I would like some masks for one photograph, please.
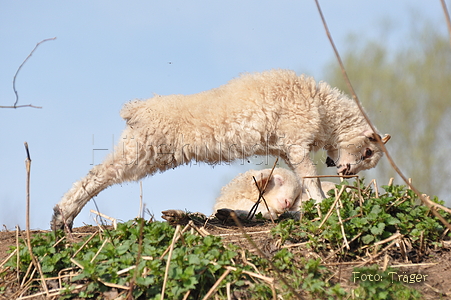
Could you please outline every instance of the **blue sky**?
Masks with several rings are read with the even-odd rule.
[[[20,71],[16,84],[20,104],[33,104],[44,108],[0,109],[0,223],[10,229],[17,225],[25,228],[25,153],[23,142],[28,141],[31,154],[31,228],[48,229],[53,207],[74,182],[84,176],[94,164],[98,164],[109,151],[93,151],[93,149],[112,149],[125,125],[118,112],[127,100],[151,98],[153,94],[190,94],[217,87],[244,72],[254,72],[277,68],[285,68],[312,75],[319,81],[327,72],[326,65],[334,59],[314,2],[289,0],[265,1],[72,1],[17,1],[3,0],[0,6],[0,105],[13,105],[15,97],[12,87],[12,79],[18,67],[38,42],[46,38],[57,37],[55,41],[44,42]],[[386,20],[391,20],[390,35],[384,41],[393,48],[412,37],[408,34],[412,21],[412,10],[446,27],[439,1],[402,0],[334,1],[320,1],[338,49],[346,49],[346,38],[351,32],[366,37],[381,37]],[[212,167],[201,164],[181,167],[143,180],[143,198],[147,208],[159,219],[162,210],[174,208],[211,213],[214,200],[219,194],[220,188],[234,177],[252,166],[226,165]],[[136,217],[139,209],[139,183],[126,183],[106,189],[95,198],[100,211],[123,221]],[[89,209],[96,209],[92,200],[78,216],[74,225],[94,224]]]

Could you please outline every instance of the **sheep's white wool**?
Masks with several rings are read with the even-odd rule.
[[[52,228],[62,228],[65,222],[72,227],[73,220],[88,201],[109,186],[126,181],[134,181],[149,175],[185,164],[193,160],[216,164],[258,155],[281,156],[298,177],[316,175],[315,167],[309,156],[309,152],[324,148],[330,158],[328,165],[336,164],[338,173],[354,174],[361,170],[374,167],[383,155],[373,133],[355,103],[336,89],[323,82],[316,83],[313,78],[296,75],[293,71],[274,70],[261,73],[243,75],[218,88],[192,95],[157,96],[144,101],[135,100],[124,105],[120,115],[126,120],[127,125],[116,148],[101,164],[96,166],[70,189],[55,208],[52,223]],[[325,197],[317,180],[305,179],[305,186],[313,197],[319,201]]]
[[[303,192],[299,181],[295,173],[289,170],[281,168],[275,168],[270,180],[268,181],[271,169],[257,170],[250,170],[242,174],[240,174],[229,183],[222,188],[220,197],[219,195],[214,206],[214,212],[224,208],[233,210],[240,215],[247,215],[259,198],[259,190],[255,185],[254,177],[261,190],[266,184],[266,188],[263,196],[268,206],[269,211],[263,203],[260,203],[255,214],[262,213],[264,218],[269,218],[270,213],[274,219],[284,212],[298,212],[302,202],[309,199],[307,193]],[[324,192],[334,188],[335,184],[331,182],[324,181],[320,183]]]

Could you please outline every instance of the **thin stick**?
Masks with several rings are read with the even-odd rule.
[[[31,245],[30,222],[29,218],[30,212],[30,182],[31,164],[31,160],[27,141],[24,144],[26,151],[27,157],[25,162],[26,166],[27,175],[26,186],[26,227],[27,245],[31,259],[32,259],[33,264],[40,274],[42,287],[48,296],[49,292],[45,281],[44,276],[39,263],[33,253]]]
[[[53,38],[51,38],[45,39],[36,44],[36,45],[34,48],[22,63],[17,70],[13,78],[13,90],[16,96],[16,99],[14,105],[10,108],[18,108],[17,104],[19,100],[19,96],[15,86],[17,76],[23,66],[27,61],[33,54],[35,50],[39,47],[39,45],[47,41],[54,40],[57,38],[55,37]],[[41,107],[34,106],[30,104],[31,105],[23,105],[19,107],[24,107],[43,108]],[[1,108],[5,108],[7,107],[3,107]]]
[[[433,266],[438,264],[440,263],[418,263],[416,264],[404,264],[392,265],[389,267],[393,268],[406,267],[410,267],[427,266]]]
[[[165,291],[168,275],[170,264],[171,259],[174,246],[175,242],[177,238],[178,233],[180,230],[180,225],[177,225],[173,238],[171,243],[169,252],[166,264],[165,272],[162,290],[160,299],[163,300],[164,298]]]
[[[316,4],[326,32],[328,38],[334,51],[336,57],[339,63],[342,74],[348,87],[357,106],[373,132],[376,132],[376,130],[365,111],[364,111],[355,91],[352,85],[345,69],[343,63],[334,43],[321,9],[318,0],[314,0]],[[382,150],[386,155],[388,160],[392,167],[397,173],[404,181],[416,194],[427,207],[431,209],[431,211],[445,226],[451,230],[451,225],[434,209],[430,205],[425,198],[416,187],[411,184],[395,163],[387,149],[379,136],[380,135],[375,135],[377,142]]]
[[[262,275],[257,273],[244,270],[241,270],[241,273],[249,275],[249,276],[257,278],[262,280],[270,284],[273,284],[274,282],[274,278],[269,277],[265,276]],[[224,267],[233,271],[236,271],[237,269],[237,268],[230,266],[228,266]],[[213,264],[215,264],[214,262]]]
[[[143,196],[142,181],[140,181],[140,201],[139,212],[139,216],[137,217],[141,218],[144,218],[143,207]]]
[[[341,216],[340,209],[340,205],[342,208],[342,204],[339,198],[338,197],[338,201],[336,206],[336,210],[337,214],[341,229],[343,237],[344,243],[344,244],[349,251],[350,249],[350,247],[347,240],[346,235],[344,228],[343,222]],[[335,193],[337,190],[338,189],[335,189]]]
[[[369,260],[365,261],[358,265],[358,267],[360,267],[369,263],[373,261],[382,254],[384,253],[394,245],[396,244],[397,240],[393,240],[393,241],[379,252],[376,254],[372,256],[370,256]]]
[[[271,219],[274,224],[274,220],[270,212],[267,204],[265,198],[264,200],[263,195],[265,192],[268,184],[272,177],[273,172],[278,162],[278,157],[276,157],[276,159],[274,163],[268,178],[265,183],[264,187],[261,189],[258,184],[254,176],[253,175],[253,179],[257,188],[259,192],[259,196],[257,201],[251,209],[247,217],[247,219],[252,219],[254,216],[260,202],[262,198],[263,198],[265,204]]]
[[[343,185],[340,190],[340,192],[336,196],[335,200],[329,210],[325,217],[322,221],[318,227],[319,228],[321,228],[323,225],[325,223],[332,213],[333,208],[335,207],[338,201],[341,196],[341,195],[344,190],[345,186]]]
[[[17,278],[19,284],[20,282],[20,266],[19,268],[20,260],[20,251],[17,251],[16,263],[17,269]],[[18,225],[16,225],[16,250],[20,249],[19,246],[19,232],[20,230]]]
[[[202,300],[206,300],[214,293],[216,289],[219,285],[231,271],[230,269],[226,269],[226,270],[215,283],[210,289],[207,293],[202,299]]]
[[[93,257],[90,261],[90,263],[93,263],[94,259],[95,260],[102,250],[104,246],[105,246],[109,239],[107,237],[102,244],[101,246]]]
[[[84,243],[72,256],[73,259],[88,243],[100,232],[98,231],[97,231],[91,235]]]
[[[445,0],[441,0],[442,7],[445,15],[445,17],[447,24],[448,32],[450,36],[450,46],[451,44],[451,22],[448,10],[447,9],[446,3]]]
[[[270,230],[264,230],[264,231],[248,232],[246,233],[249,235],[256,234],[269,233],[272,231]],[[224,234],[219,234],[215,236],[234,236],[243,235],[240,233],[226,233]]]
[[[302,299],[301,295],[294,289],[282,275],[281,272],[272,262],[262,251],[256,244],[253,239],[249,236],[247,234],[237,216],[235,212],[231,211],[231,216],[239,228],[243,235],[255,249],[259,255],[265,258],[271,267],[277,274],[279,278],[287,287],[293,294],[296,298],[301,299]]]
[[[0,265],[0,272],[1,270],[2,269],[4,264],[8,262],[10,258],[11,259],[15,254],[16,256],[17,250],[19,248],[16,248]],[[18,265],[17,264],[17,269],[19,269]]]
[[[117,219],[112,217],[110,217],[104,214],[99,212],[92,209],[91,208],[90,212],[97,215],[98,216],[102,218],[107,219],[111,222],[114,229],[117,229]],[[98,224],[101,229],[103,230],[103,228]],[[102,226],[105,226],[102,221]]]
[[[130,287],[127,299],[133,300],[133,292],[135,284],[138,271],[138,266],[141,260],[142,252],[143,235],[144,223],[145,222],[144,218],[140,219],[139,237],[138,246],[138,250],[135,267],[136,267],[134,274],[133,272],[133,277],[130,283],[129,287]]]
[[[268,206],[266,200],[263,195],[265,191],[266,187],[262,189],[260,189],[260,188],[254,176],[253,175],[253,179],[257,188],[257,189],[259,192],[259,200],[254,204],[249,213],[247,217],[247,219],[252,219],[254,216],[257,210],[259,203],[263,200],[264,203],[273,224],[275,222],[270,211]],[[269,177],[266,183],[270,180],[270,177]]]
[[[179,235],[177,237],[175,241],[176,243],[178,240],[182,235],[184,233],[190,228],[191,228],[190,224],[188,223],[181,231]],[[171,245],[169,245],[166,249],[161,255],[159,258],[160,260],[163,259],[164,256],[170,251]],[[192,222],[192,220],[189,221]]]

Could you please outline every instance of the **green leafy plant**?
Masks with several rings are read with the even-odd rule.
[[[413,246],[420,247],[420,236],[427,245],[437,245],[445,229],[442,223],[432,215],[427,207],[419,204],[419,200],[411,190],[406,190],[405,186],[391,185],[382,187],[386,192],[377,197],[372,190],[367,190],[361,199],[358,194],[359,188],[361,193],[366,189],[362,181],[356,181],[353,187],[348,191],[344,189],[338,202],[332,190],[329,195],[319,206],[320,215],[313,199],[302,204],[304,214],[300,221],[289,220],[280,223],[272,229],[272,233],[280,239],[282,243],[288,241],[294,242],[309,241],[309,245],[317,250],[327,247],[334,249],[341,249],[344,242],[343,232],[345,232],[345,238],[349,243],[351,251],[342,251],[342,255],[349,256],[362,255],[364,250],[375,243],[384,241],[396,233],[411,240]],[[348,182],[337,185],[339,191],[343,185],[348,186]],[[442,216],[449,219],[450,215],[441,212]],[[438,199],[434,197],[433,202],[443,204]]]
[[[232,291],[237,298],[248,299],[273,299],[277,294],[287,299],[294,298],[294,291],[309,299],[346,299],[351,296],[357,299],[417,299],[420,295],[399,282],[378,281],[374,282],[359,280],[351,290],[334,281],[333,271],[323,265],[324,259],[305,258],[299,251],[313,251],[337,258],[341,261],[367,255],[366,248],[377,249],[377,242],[383,243],[395,234],[404,239],[409,239],[413,247],[440,246],[440,237],[444,236],[444,226],[423,206],[419,205],[414,194],[402,186],[384,186],[385,193],[377,196],[372,190],[365,190],[362,181],[356,181],[350,190],[347,181],[337,187],[343,190],[338,201],[333,192],[316,208],[314,201],[305,201],[301,220],[285,219],[272,227],[272,234],[283,244],[301,242],[311,248],[282,248],[273,252],[267,257],[255,255],[232,244],[225,245],[221,238],[213,235],[203,236],[185,231],[176,240],[172,251],[169,250],[176,231],[170,224],[159,222],[145,222],[141,219],[118,224],[117,229],[97,233],[74,242],[60,232],[36,233],[31,242],[33,254],[40,264],[44,278],[61,278],[63,287],[59,290],[61,299],[101,299],[113,287],[121,290],[124,295],[133,287],[132,293],[135,299],[160,299],[164,287],[165,299],[202,299],[215,284],[215,299],[228,299],[227,291]],[[38,272],[30,273],[31,258],[25,242],[21,241],[18,249],[20,260],[14,255],[5,266],[24,280],[28,277],[39,278]],[[385,277],[389,276],[374,267],[353,271]],[[28,293],[37,292],[40,286],[32,284]],[[343,231],[350,248],[345,247]],[[442,213],[443,217],[450,219],[448,214]]]

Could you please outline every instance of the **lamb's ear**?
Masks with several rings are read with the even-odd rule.
[[[266,187],[266,192],[276,186],[281,186],[284,184],[284,180],[282,176],[276,174],[272,176]],[[258,178],[256,178],[258,186],[262,189],[264,188],[269,176],[270,175],[266,176],[265,178],[265,176]]]
[[[374,132],[370,130],[367,130],[363,132],[363,135],[368,138],[371,142],[375,142],[377,141],[376,133],[374,133]],[[377,134],[378,135],[380,139],[382,139],[380,135]]]
[[[390,134],[384,134],[386,135],[382,138],[382,142],[385,144],[390,140],[391,136]]]
[[[277,186],[282,186],[284,184],[284,180],[282,176],[277,174],[275,174],[274,176],[273,174],[271,181],[276,183],[274,184]]]

